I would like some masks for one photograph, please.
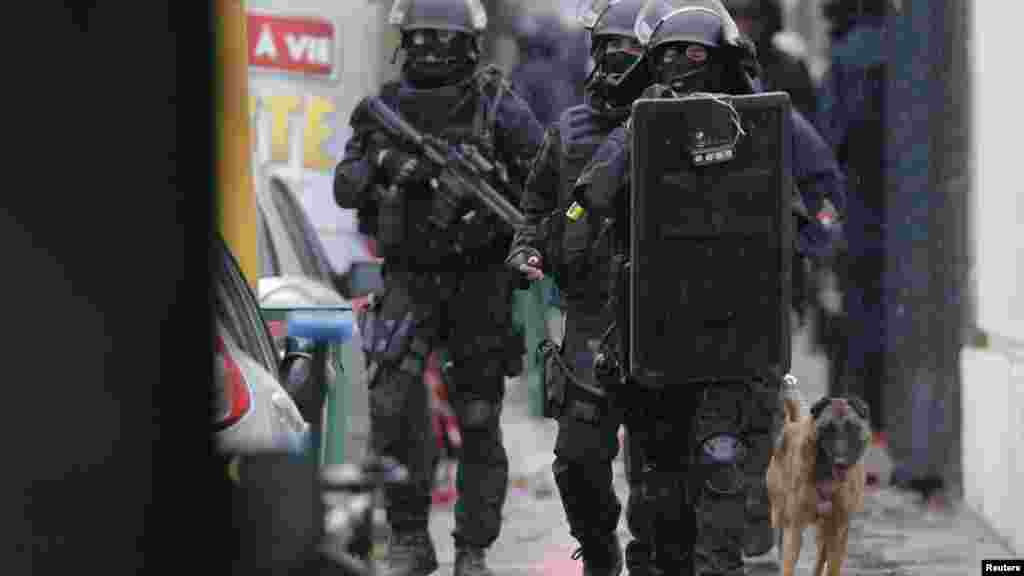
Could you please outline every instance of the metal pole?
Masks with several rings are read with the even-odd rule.
[[[241,0],[217,0],[215,4],[216,45],[215,65],[216,97],[215,107],[216,120],[216,191],[219,229],[227,244],[238,261],[245,278],[255,287],[258,276],[258,265],[256,223],[256,205],[253,187],[249,114],[246,16]]]

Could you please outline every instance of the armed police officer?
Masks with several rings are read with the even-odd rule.
[[[423,376],[426,360],[434,349],[445,346],[451,363],[444,368],[451,400],[462,432],[455,531],[456,576],[490,576],[484,552],[498,537],[508,481],[508,461],[499,426],[505,377],[520,373],[523,350],[522,334],[513,330],[511,294],[517,278],[503,266],[513,231],[466,189],[466,179],[454,178],[413,144],[429,140],[454,147],[490,171],[474,170],[515,202],[544,132],[527,105],[514,93],[501,72],[489,66],[478,70],[481,36],[488,20],[480,0],[396,0],[389,21],[400,30],[405,59],[399,81],[383,84],[379,97],[362,100],[350,118],[353,134],[335,174],[335,196],[340,207],[357,210],[361,231],[374,237],[385,261],[383,287],[360,320],[370,396],[371,442],[373,452],[394,457],[410,470],[410,486],[389,490],[387,512],[393,535],[386,564],[390,574],[427,575],[439,567],[427,527],[436,455]],[[379,101],[425,137],[397,138],[380,119]]]
[[[779,387],[790,380],[779,375],[750,381],[707,381],[695,399],[673,390],[639,391],[627,380],[624,393],[634,397],[623,405],[642,412],[645,418],[628,418],[630,468],[644,470],[633,491],[640,494],[629,524],[634,534],[646,524],[652,537],[654,561],[660,570],[688,573],[690,562],[698,574],[741,574],[744,543],[756,553],[771,547],[771,533],[763,485],[772,439],[779,423]],[[718,0],[649,0],[637,21],[636,30],[645,47],[644,60],[634,70],[657,84],[644,93],[650,97],[675,97],[696,93],[752,94],[758,92],[756,55],[751,43],[738,33],[735,23]],[[629,227],[635,225],[629,211],[630,124],[614,129],[577,182],[573,195],[589,218],[615,220],[617,251],[624,252],[630,238]],[[792,174],[801,191],[802,213],[816,213],[825,195],[836,196],[836,205],[842,205],[843,181],[827,148],[803,117],[793,111],[791,118]],[[740,454],[739,443],[747,448],[733,474],[713,475],[701,452],[691,460],[682,448],[716,437],[738,439],[739,444],[723,441],[723,453]],[[813,218],[800,217],[795,248],[805,254],[824,250],[830,237]],[[625,334],[618,334],[618,356],[623,356]],[[687,538],[694,538],[694,557],[688,557]],[[789,333],[780,335],[787,357]],[[669,532],[680,534],[676,543],[665,537]]]
[[[608,391],[602,388],[594,373],[594,356],[612,319],[605,304],[609,295],[607,267],[611,255],[607,250],[608,227],[576,213],[571,192],[576,179],[606,136],[628,118],[631,103],[640,91],[630,94],[616,89],[620,76],[639,60],[642,50],[632,28],[644,0],[613,0],[584,6],[581,20],[592,41],[591,53],[595,66],[586,86],[587,103],[569,108],[549,128],[526,185],[521,206],[530,223],[517,234],[508,262],[535,280],[545,271],[553,278],[566,305],[565,334],[561,350],[548,349],[555,362],[544,378],[554,400],[549,414],[559,422],[553,470],[570,530],[581,546],[573,557],[582,556],[585,576],[616,576],[622,571],[623,557],[616,531],[622,506],[614,493],[612,463],[619,449],[617,434],[623,414]],[[634,554],[627,553],[627,563]]]

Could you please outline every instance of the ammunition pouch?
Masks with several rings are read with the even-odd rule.
[[[589,300],[597,304],[603,303],[609,293],[608,277],[613,251],[613,219],[604,219],[598,227],[589,213],[584,213],[575,219],[570,219],[564,211],[550,216],[547,244],[554,254],[559,254],[553,268],[555,281],[559,288],[568,298]]]
[[[558,418],[564,415],[595,426],[601,423],[608,409],[608,391],[610,387],[604,382],[596,386],[585,381],[576,374],[572,367],[564,358],[562,348],[549,340],[543,340],[538,348],[544,372],[542,376],[545,402],[545,417]]]
[[[564,363],[560,361],[561,348],[550,340],[545,339],[540,344],[536,352],[538,360],[537,364],[541,369],[540,379],[542,384],[543,398],[543,417],[557,420],[563,412],[566,396],[566,376],[563,368]]]
[[[371,306],[360,314],[357,319],[361,338],[362,349],[365,354],[367,363],[367,382],[370,387],[374,384],[376,374],[381,367],[392,367],[415,378],[421,377],[426,368],[430,348],[427,342],[415,336],[413,330],[416,320],[414,314],[402,300],[401,296],[388,290],[377,293]],[[390,297],[396,302],[385,302]]]
[[[377,187],[378,197],[376,237],[381,249],[385,250],[390,247],[396,247],[403,243],[406,238],[406,205],[402,191],[381,187]]]
[[[559,287],[571,298],[578,299],[585,296],[589,284],[591,260],[589,256],[591,229],[588,218],[586,214],[575,221],[570,220],[563,214],[558,215],[562,221],[563,236],[559,247],[562,276]]]

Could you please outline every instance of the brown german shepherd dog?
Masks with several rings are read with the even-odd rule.
[[[854,396],[822,398],[811,407],[810,414],[802,415],[799,392],[794,389],[784,394],[785,422],[775,445],[766,478],[770,501],[772,526],[779,531],[779,551],[783,576],[792,576],[801,551],[803,530],[809,525],[816,525],[817,553],[814,576],[822,576],[827,563],[829,576],[839,576],[841,568],[846,559],[850,520],[852,513],[862,511],[866,476],[863,460],[871,434],[867,406],[861,399]]]

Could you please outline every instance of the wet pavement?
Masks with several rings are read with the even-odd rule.
[[[856,516],[852,521],[848,559],[842,574],[861,576],[957,576],[980,574],[981,559],[1013,556],[973,512],[956,502],[922,504],[912,495],[885,487],[868,488],[864,512]],[[550,469],[554,430],[553,423],[535,421],[526,417],[525,405],[508,405],[505,417],[506,437],[518,439],[509,443],[512,478],[504,514],[505,520],[501,536],[489,552],[489,561],[498,576],[576,576],[582,573],[581,565],[570,557],[577,544],[570,536]],[[454,525],[453,507],[449,504],[435,505],[431,528],[442,567],[438,574],[444,576],[451,574],[454,550],[450,535]],[[781,571],[772,552],[746,562],[750,576],[777,574]],[[815,537],[812,528],[806,532],[797,574],[810,574],[815,558]],[[615,462],[616,490],[624,503],[627,489],[621,458]],[[623,515],[618,528],[623,545],[630,539]]]
[[[976,514],[958,502],[933,502],[928,505],[917,502],[914,496],[885,487],[891,465],[883,448],[874,446],[868,454],[867,467],[882,481],[878,486],[867,489],[865,511],[852,520],[848,559],[842,574],[860,576],[959,576],[980,574],[981,559],[1013,557],[1008,548],[993,535]],[[498,541],[488,553],[489,563],[498,576],[579,576],[582,572],[581,564],[570,557],[577,545],[569,532],[551,472],[556,425],[551,421],[528,418],[524,392],[511,381],[503,418],[503,426],[510,463],[510,488],[504,511],[504,525]],[[450,576],[455,552],[450,534],[455,526],[452,503],[440,503],[435,505],[430,526],[441,564],[439,576]],[[800,379],[805,398],[812,402],[824,393],[824,370],[820,359],[805,352],[806,341],[800,336],[794,340],[794,372]],[[797,574],[811,574],[816,553],[813,527],[805,533]],[[748,573],[752,576],[781,573],[773,552],[747,562]],[[627,491],[621,456],[615,462],[615,484],[621,500],[625,502]],[[631,539],[622,516],[619,531],[623,545]]]

